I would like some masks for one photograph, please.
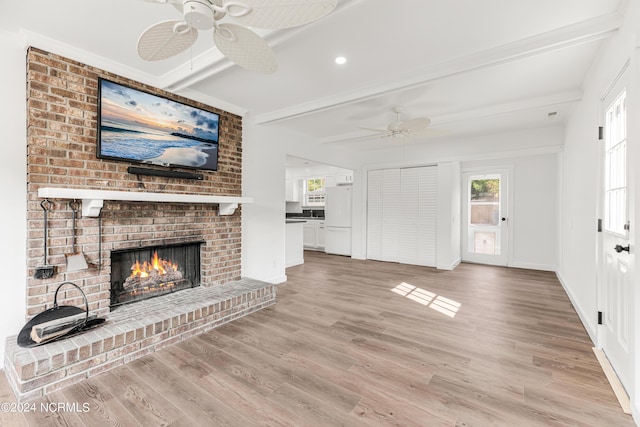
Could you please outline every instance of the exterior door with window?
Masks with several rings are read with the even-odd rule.
[[[600,239],[599,286],[599,309],[602,313],[602,325],[598,330],[598,341],[623,385],[629,390],[631,375],[630,340],[632,329],[631,311],[633,296],[630,270],[633,255],[629,250],[629,199],[632,193],[628,191],[627,168],[627,93],[624,84],[625,80],[621,80],[603,101],[603,110],[605,114],[602,146],[603,172],[601,202],[603,213]]]
[[[463,193],[464,197],[463,212],[462,257],[463,261],[497,265],[506,265],[508,258],[508,189],[509,170],[505,169],[479,172],[470,172],[463,174]]]

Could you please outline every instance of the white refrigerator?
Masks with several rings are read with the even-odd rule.
[[[325,253],[332,254],[351,256],[351,228],[352,186],[339,186],[326,188],[325,201]]]

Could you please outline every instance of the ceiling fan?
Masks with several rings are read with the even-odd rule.
[[[153,3],[168,3],[175,7],[182,15],[182,20],[170,20],[157,23],[146,29],[141,35],[137,44],[138,55],[144,60],[151,61],[162,60],[176,55],[186,50],[196,42],[199,30],[213,29],[213,43],[230,60],[247,69],[266,74],[274,73],[277,68],[277,61],[274,53],[265,40],[247,27],[262,29],[280,29],[293,27],[310,23],[328,14],[336,7],[338,0],[149,0],[145,1]],[[219,23],[224,17],[229,17],[238,23]]]
[[[433,137],[446,135],[450,133],[450,131],[443,129],[428,128],[431,122],[429,118],[423,117],[400,121],[400,114],[404,113],[404,109],[400,106],[396,106],[392,108],[392,112],[396,114],[396,120],[389,123],[386,129],[362,128],[367,130],[382,134],[382,137],[391,136],[393,142],[402,142],[414,135],[421,135]]]

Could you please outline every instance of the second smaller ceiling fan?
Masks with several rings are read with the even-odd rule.
[[[400,106],[392,107],[392,111],[396,114],[396,120],[389,123],[386,129],[364,128],[363,129],[382,134],[383,137],[390,136],[393,142],[404,142],[413,135],[420,135],[430,137],[443,136],[448,135],[450,131],[443,129],[428,128],[431,122],[429,118],[424,117],[405,120],[400,120],[400,114],[404,113],[404,109]]]

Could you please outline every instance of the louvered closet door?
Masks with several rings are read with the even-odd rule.
[[[418,241],[418,265],[436,267],[437,201],[437,166],[432,167],[427,167],[419,168],[418,175],[419,198],[418,227],[417,231]]]
[[[429,266],[435,266],[436,252],[436,187],[437,171],[436,166],[370,171],[368,176],[367,237],[367,257],[371,259]]]
[[[398,261],[398,240],[397,236],[400,216],[400,169],[381,170],[369,171],[368,176],[367,228],[367,257],[374,260],[389,261]]]
[[[420,194],[419,181],[419,168],[405,168],[400,170],[400,209],[398,217],[399,222],[397,235],[398,259],[399,263],[414,264],[418,264],[418,255],[419,237],[417,232],[419,225],[419,214],[420,208],[419,198]]]
[[[375,260],[383,260],[382,249],[383,209],[383,170],[368,171],[367,204],[367,258]]]
[[[398,240],[398,235],[400,220],[401,180],[401,173],[400,169],[387,169],[383,171],[383,196],[382,241],[382,257],[384,261],[398,262],[399,249]]]
[[[436,221],[437,171],[436,167],[401,168],[400,208],[398,235],[398,260],[402,263],[429,266],[436,266]]]

